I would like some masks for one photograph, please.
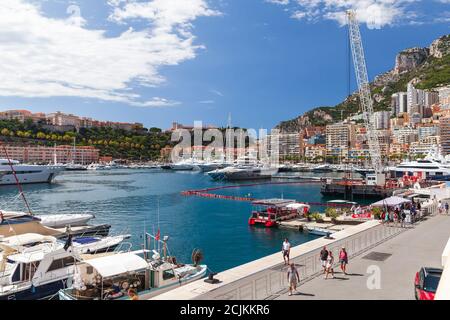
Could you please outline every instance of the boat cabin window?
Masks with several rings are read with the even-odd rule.
[[[16,267],[13,274],[12,279],[13,284],[15,282],[20,281],[20,275],[21,265],[16,265]]]
[[[51,264],[47,271],[52,271],[70,266],[75,264],[75,262],[79,262],[73,257],[64,257],[66,258],[58,259],[54,260]]]
[[[163,271],[163,280],[167,280],[171,279],[175,277],[174,271],[172,270],[167,270]]]
[[[37,262],[29,263],[25,264],[24,272],[23,275],[22,280],[27,281],[31,281],[40,263],[40,261],[35,261]]]

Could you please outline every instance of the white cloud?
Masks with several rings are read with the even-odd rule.
[[[346,24],[346,10],[352,9],[356,11],[358,19],[361,23],[365,23],[368,27],[373,29],[396,24],[396,23],[404,20],[408,20],[412,12],[408,11],[410,3],[411,4],[420,0],[296,0],[294,5],[291,9],[291,17],[295,19],[305,19],[309,21],[316,21],[320,19],[334,20],[342,25]],[[450,0],[440,0],[443,1],[450,1]]]
[[[265,2],[270,3],[281,5],[288,5],[290,1],[288,0],[265,0]]]
[[[204,101],[199,101],[199,103],[204,104],[213,104],[216,102],[213,100],[202,100]]]
[[[225,95],[220,91],[213,89],[209,91],[212,93],[214,93],[214,94],[219,96],[222,97]]]
[[[298,11],[298,10],[294,12],[291,16],[291,18],[293,18],[299,20],[300,20],[306,17],[307,15],[307,13],[306,12]]]
[[[23,0],[7,0],[0,8],[0,96],[41,97],[68,96],[99,99],[107,101],[120,102],[141,107],[175,106],[178,102],[156,97],[147,100],[133,90],[140,85],[154,87],[166,82],[159,72],[160,67],[180,64],[184,61],[195,58],[198,50],[203,47],[194,44],[195,37],[192,33],[192,22],[199,17],[219,14],[209,9],[204,0],[154,0],[141,3],[140,12],[133,11],[139,3],[128,0],[107,0],[114,7],[111,19],[125,24],[128,19],[139,18],[148,20],[151,26],[141,30],[129,29],[114,37],[107,36],[105,31],[88,29],[84,20],[80,17],[73,21],[73,15],[66,19],[47,18],[36,3]]]

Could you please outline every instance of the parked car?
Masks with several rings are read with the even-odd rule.
[[[419,272],[416,273],[415,280],[415,296],[416,300],[433,300],[443,271],[442,269],[436,268],[422,267]]]

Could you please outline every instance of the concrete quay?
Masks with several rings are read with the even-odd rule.
[[[199,299],[211,300],[215,299],[232,300],[240,300],[247,299],[252,300],[275,299],[281,297],[286,290],[287,286],[285,268],[280,252],[219,273],[216,277],[220,282],[216,284],[208,284],[202,279],[154,297],[155,300],[184,300]],[[364,252],[377,245],[407,230],[402,228],[384,226],[378,221],[369,221],[359,225],[353,226],[333,234],[332,239],[320,238],[292,248],[291,253],[291,260],[297,264],[303,282],[313,279],[322,271],[318,257],[321,248],[325,245],[337,256],[341,246],[345,245],[349,252],[350,258]]]
[[[430,217],[395,237],[350,260],[347,270],[348,275],[344,275],[338,267],[334,268],[336,278],[325,280],[322,275],[302,284],[298,289],[299,293],[289,296],[286,289],[277,299],[301,300],[318,299],[332,300],[337,299],[393,300],[400,299],[414,299],[414,280],[415,274],[422,267],[434,267],[441,268],[443,263],[441,257],[450,235],[450,216],[438,216]]]

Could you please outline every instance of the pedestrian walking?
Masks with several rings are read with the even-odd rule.
[[[321,263],[323,270],[323,274],[327,273],[326,272],[326,268],[328,255],[328,251],[326,247],[327,246],[324,246],[320,253],[320,257]]]
[[[403,210],[401,214],[401,227],[404,228],[405,226],[406,214]]]
[[[328,279],[328,275],[331,273],[333,279],[335,278],[334,275],[333,265],[334,263],[334,258],[332,253],[330,249],[328,252],[328,254],[326,266],[326,272],[325,279]]]
[[[339,252],[339,257],[340,267],[342,271],[345,275],[347,275],[346,271],[346,267],[348,263],[348,255],[345,248],[346,247],[342,247],[340,253]]]
[[[447,201],[445,204],[445,211],[448,216],[449,213],[449,205]]]
[[[296,268],[294,263],[291,263],[288,269],[287,275],[287,279],[289,284],[289,296],[291,296],[293,291],[297,292],[297,284],[300,280],[299,274],[297,268]]]
[[[389,225],[389,212],[386,211],[385,213],[384,220],[385,224],[388,225]]]
[[[288,265],[290,262],[290,250],[291,246],[287,238],[286,237],[282,245],[282,252],[283,258],[285,265]]]

